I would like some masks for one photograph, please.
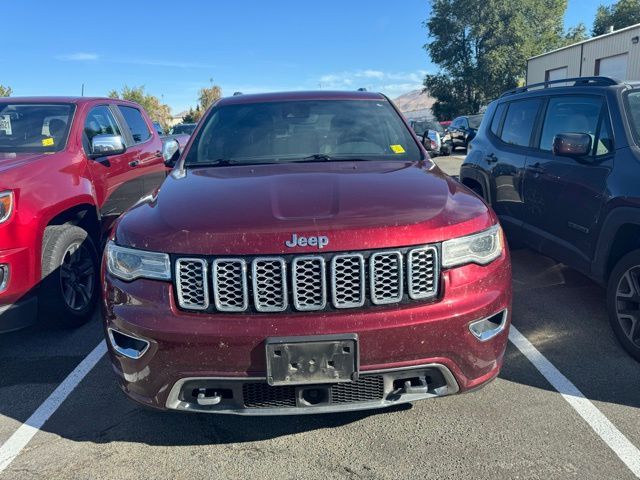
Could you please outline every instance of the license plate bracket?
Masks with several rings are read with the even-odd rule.
[[[358,339],[357,334],[344,334],[340,335],[305,336],[301,337],[268,337],[265,342],[267,377],[267,382],[272,386],[335,383],[354,381],[358,379],[359,361]]]

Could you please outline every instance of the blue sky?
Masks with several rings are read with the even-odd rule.
[[[0,83],[13,87],[14,95],[79,95],[84,82],[86,96],[104,96],[111,88],[144,85],[149,92],[160,97],[177,112],[195,104],[199,88],[209,85],[210,79],[222,86],[224,96],[239,90],[246,93],[265,91],[300,89],[354,89],[362,86],[394,97],[420,87],[424,73],[436,71],[422,47],[426,40],[426,31],[421,24],[429,12],[428,0],[405,0],[393,2],[378,0],[324,0],[320,2],[224,0],[203,2],[188,0],[121,1],[113,0],[102,6],[75,0],[47,4],[33,0],[4,0],[2,8],[2,29],[5,47],[0,50]],[[582,21],[590,28],[598,5],[609,0],[570,0],[565,22],[569,26]]]

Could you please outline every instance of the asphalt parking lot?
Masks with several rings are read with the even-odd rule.
[[[413,406],[383,411],[279,418],[251,418],[153,412],[128,402],[118,388],[106,357],[94,354],[100,359],[38,431],[28,431],[42,415],[22,426],[103,338],[99,317],[76,331],[28,330],[0,336],[0,470],[0,479],[203,478],[521,478],[635,478],[640,470],[640,364],[629,357],[618,345],[608,325],[604,302],[604,290],[570,269],[525,249],[513,251],[514,272],[513,341],[509,343],[502,375],[487,387],[472,393],[417,403]],[[18,437],[35,433],[32,439],[8,461],[3,455]],[[448,173],[456,173],[461,156],[437,159]]]

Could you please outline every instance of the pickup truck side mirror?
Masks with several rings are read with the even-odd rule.
[[[104,134],[99,134],[94,136],[91,140],[90,150],[91,150],[90,154],[93,158],[98,157],[123,154],[127,150],[122,138],[120,135]]]
[[[172,168],[174,167],[180,155],[180,147],[178,142],[174,139],[167,139],[163,141],[162,154],[164,161],[165,166]]]
[[[574,158],[585,157],[590,153],[592,145],[592,139],[590,135],[585,133],[560,133],[554,136],[552,146],[552,151],[554,155],[571,157]]]

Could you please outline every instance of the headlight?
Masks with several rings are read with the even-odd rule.
[[[457,238],[443,242],[442,247],[442,266],[446,268],[469,263],[476,263],[482,265],[486,265],[500,256],[503,250],[502,239],[502,232],[499,224],[479,233],[464,237]]]
[[[7,221],[12,214],[14,201],[14,196],[12,191],[4,191],[0,193],[0,223]]]
[[[107,244],[107,267],[109,272],[113,275],[121,279],[129,281],[139,278],[143,278],[163,280],[171,280],[170,261],[168,254],[145,251],[123,247],[117,245],[110,240]]]

